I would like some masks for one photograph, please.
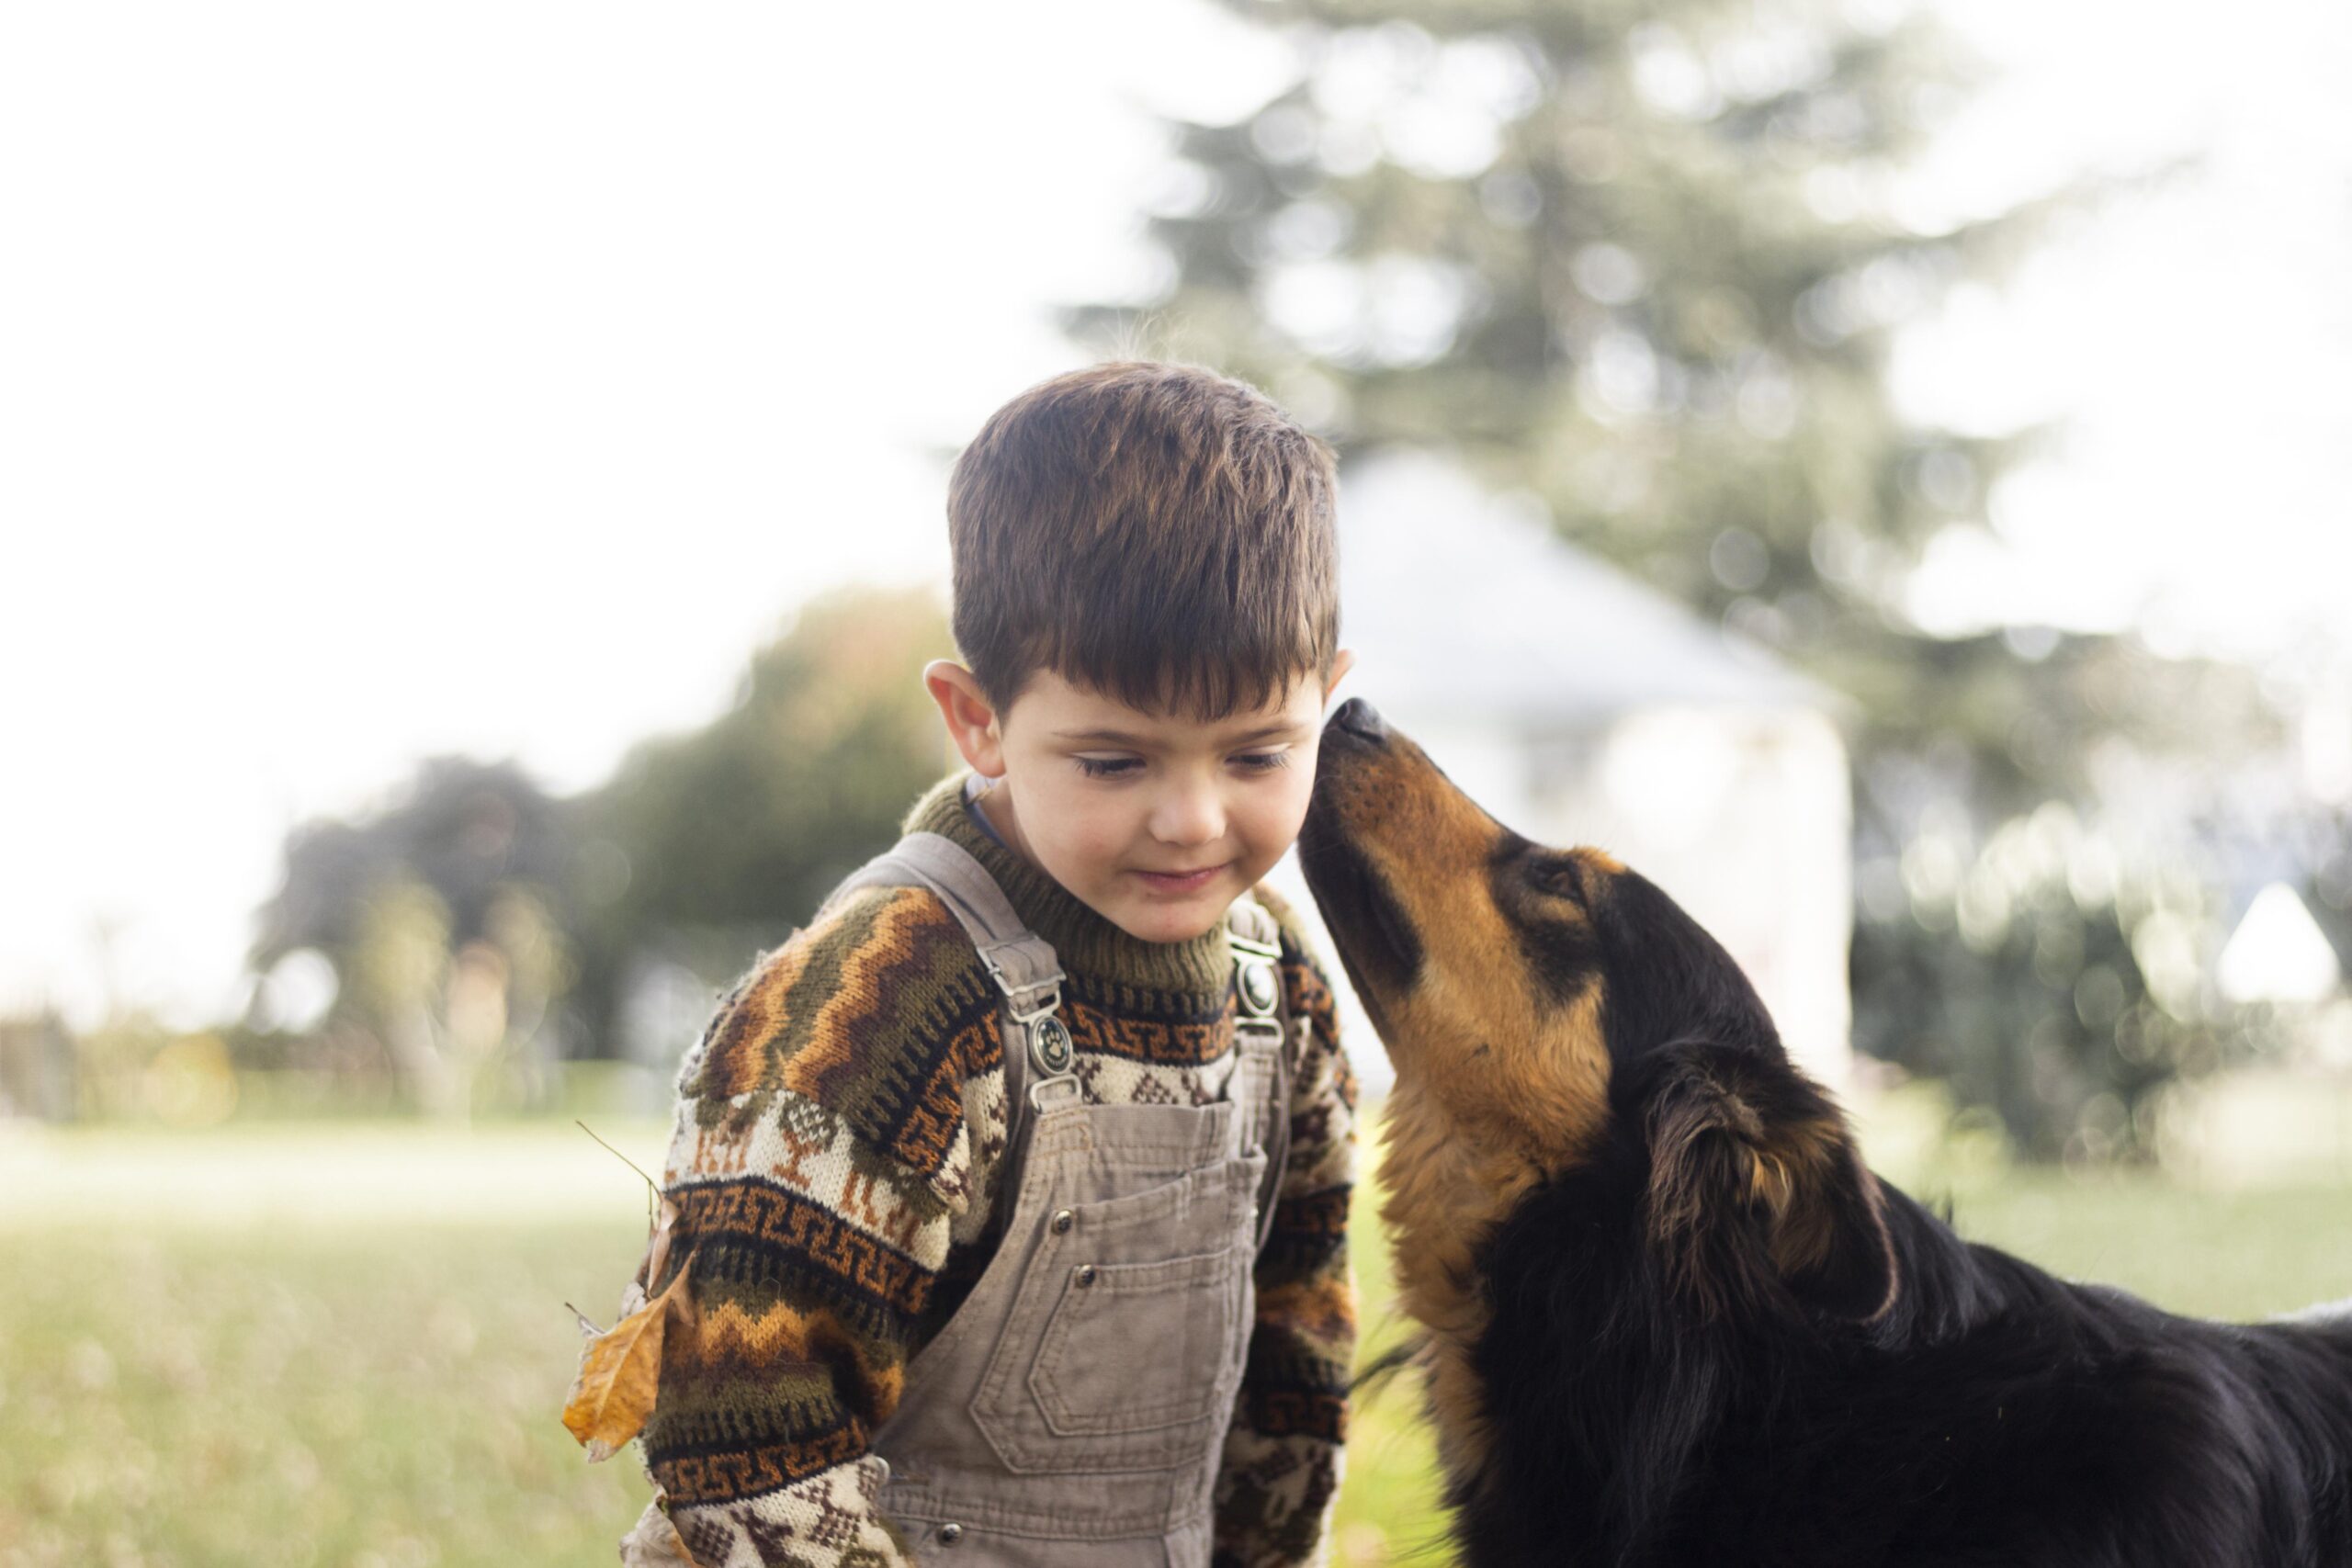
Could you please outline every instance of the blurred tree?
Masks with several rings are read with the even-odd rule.
[[[1954,812],[1928,822],[1893,868],[1873,863],[1865,874],[1864,903],[1892,904],[1908,917],[1858,920],[1853,966],[1876,981],[1856,994],[1856,1031],[1910,1070],[1948,1078],[1960,1103],[1993,1108],[2020,1152],[2038,1159],[2148,1161],[2165,1154],[2171,1089],[2245,1061],[2277,1043],[2261,1012],[2226,1002],[2212,983],[2212,961],[2227,934],[2216,873],[2174,845],[2133,845],[2057,800],[2002,823],[1979,843]]]
[[[456,1113],[472,1103],[488,1074],[505,1103],[543,1104],[553,1090],[548,1066],[557,1056],[611,1055],[634,961],[657,949],[718,980],[738,974],[755,949],[780,942],[842,874],[895,839],[905,809],[944,768],[944,740],[919,672],[925,660],[955,652],[944,613],[931,592],[846,589],[810,601],[776,640],[754,653],[730,708],[700,728],[634,746],[607,783],[573,799],[553,799],[512,764],[432,758],[391,804],[359,821],[312,821],[288,836],[281,886],[261,910],[248,964],[262,976],[295,954],[323,953],[336,977],[333,1006],[294,1052],[256,1017],[231,1037],[246,1061],[389,1074],[412,1105]]]
[[[351,951],[350,1000],[375,1022],[395,1068],[421,1107],[441,1114],[453,1110],[452,1080],[437,1014],[447,983],[452,934],[447,906],[433,889],[396,868],[371,890],[364,901],[360,932]]]
[[[325,818],[299,826],[288,838],[281,886],[257,914],[259,931],[247,955],[254,969],[266,971],[289,952],[307,947],[331,953],[354,951],[371,915],[370,897],[385,882],[403,876],[441,900],[451,941],[483,936],[501,890],[515,883],[558,884],[571,854],[575,830],[568,808],[512,763],[483,763],[455,756],[429,758],[383,807],[355,822]],[[347,985],[353,970],[342,968]]]
[[[1939,539],[1984,535],[1992,481],[2058,434],[2046,426],[1987,434],[1910,424],[1894,406],[1885,374],[1894,333],[1963,282],[1998,283],[2052,226],[2188,167],[2180,160],[2129,175],[2074,175],[2007,210],[1941,226],[1920,215],[1907,167],[1990,72],[1922,10],[1869,0],[1227,0],[1235,12],[1280,31],[1295,51],[1296,80],[1232,124],[1173,119],[1170,187],[1146,224],[1167,265],[1148,297],[1066,307],[1060,324],[1094,351],[1204,360],[1255,382],[1354,456],[1401,444],[1451,450],[1489,487],[1532,496],[1565,535],[1856,698],[1858,854],[1899,857],[1930,801],[1957,798],[1987,831],[2054,796],[2094,807],[2107,737],[2154,751],[2270,739],[2269,710],[2197,699],[2208,685],[2250,690],[2233,672],[2153,659],[2138,642],[2031,627],[1938,636],[1911,613],[1916,578]],[[2064,1148],[2092,1094],[2007,1091],[2025,1035],[2003,1046],[2016,998],[2041,986],[2029,946],[1993,945],[1958,972],[1913,949],[1941,940],[1905,901],[1860,918],[1883,922],[1856,943],[1858,1044],[1919,1060],[1930,1016],[1942,1048],[1989,1054],[1962,1087],[1998,1104],[2030,1148]],[[2125,990],[2118,1020],[2145,1001],[2136,970],[2109,965]]]
[[[931,591],[847,588],[808,601],[781,637],[754,654],[729,710],[694,732],[641,742],[624,758],[610,780],[587,798],[574,911],[594,985],[580,999],[600,1055],[612,1055],[630,955],[657,947],[714,982],[737,976],[756,949],[779,943],[843,874],[896,840],[904,812],[947,765],[944,731],[920,675],[924,662],[956,654],[944,608]]]
[[[337,978],[331,1010],[291,1061],[254,1008],[232,1040],[247,1061],[386,1073],[411,1104],[436,1114],[461,1115],[472,1106],[475,1077],[487,1062],[516,1051],[551,1057],[561,1046],[548,1036],[550,1005],[572,978],[559,919],[550,912],[573,857],[578,807],[549,795],[514,765],[439,756],[425,761],[402,793],[378,812],[356,823],[326,819],[301,825],[288,838],[280,888],[261,908],[248,966],[265,977],[297,953],[325,954]],[[494,957],[499,976],[493,1035],[481,1034],[485,1002],[478,984],[484,959]],[[476,984],[460,989],[453,1019],[451,979],[458,972]],[[373,1043],[354,1060],[354,1037]],[[452,970],[460,954],[469,954],[469,967]]]
[[[2341,807],[2322,816],[2314,826],[2320,844],[2301,896],[2318,925],[2330,942],[2346,974],[2352,976],[2352,807]]]
[[[684,923],[740,922],[769,928],[807,913],[839,877],[897,836],[898,823],[918,792],[940,776],[944,744],[936,711],[919,677],[924,661],[955,653],[944,610],[927,589],[891,593],[859,588],[821,596],[802,609],[786,635],[754,654],[729,711],[690,735],[640,742],[597,793],[597,817],[630,862],[621,904],[646,920]]]

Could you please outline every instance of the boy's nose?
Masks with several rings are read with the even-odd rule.
[[[1387,728],[1376,710],[1361,697],[1351,697],[1331,715],[1330,725],[1346,730],[1367,740],[1383,741],[1388,737]]]

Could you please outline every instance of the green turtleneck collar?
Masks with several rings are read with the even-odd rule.
[[[965,793],[973,772],[968,766],[959,768],[927,790],[905,816],[901,830],[939,832],[973,854],[998,883],[1022,920],[1053,946],[1065,971],[1100,981],[1119,982],[1181,996],[1211,1006],[1227,990],[1232,959],[1222,920],[1194,940],[1157,943],[1134,936],[1083,902],[1042,869],[996,840],[974,815],[978,807],[967,805]]]

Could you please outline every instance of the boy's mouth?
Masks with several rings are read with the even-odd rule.
[[[1222,863],[1179,874],[1139,870],[1135,873],[1148,887],[1161,891],[1175,892],[1188,892],[1204,886],[1207,881],[1226,867]]]

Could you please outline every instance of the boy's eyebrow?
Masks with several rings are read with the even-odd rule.
[[[1057,739],[1079,741],[1090,740],[1147,749],[1153,743],[1147,739],[1112,728],[1095,728],[1085,729],[1058,731],[1054,734]],[[1298,733],[1305,727],[1295,721],[1286,721],[1261,727],[1233,738],[1229,744],[1243,744],[1269,738]]]

